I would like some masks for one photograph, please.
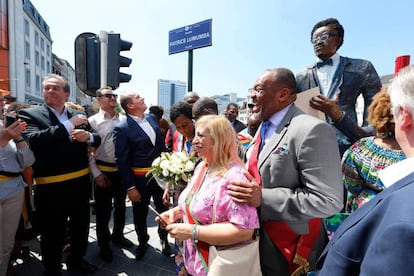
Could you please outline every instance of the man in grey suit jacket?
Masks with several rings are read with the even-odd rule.
[[[343,43],[344,35],[344,29],[337,19],[329,18],[315,24],[311,32],[311,40],[317,60],[310,66],[306,68],[296,76],[298,88],[298,93],[318,86],[322,94],[312,98],[310,103],[312,107],[322,111],[329,115],[327,109],[337,101],[342,112],[351,119],[349,124],[340,120],[333,120],[329,118],[334,124],[341,124],[341,129],[336,129],[338,142],[341,155],[351,144],[347,137],[340,131],[347,127],[348,131],[358,131],[358,128],[353,127],[352,122],[357,123],[357,119],[355,107],[358,96],[362,95],[364,99],[364,105],[363,126],[367,125],[368,108],[372,101],[372,97],[381,89],[381,81],[374,67],[370,61],[339,56],[337,52]]]
[[[290,70],[284,68],[268,69],[257,79],[253,87],[252,99],[254,106],[252,111],[258,115],[263,121],[246,154],[249,171],[255,176],[251,164],[255,156],[254,152],[255,144],[259,143],[259,138],[265,141],[264,145],[258,156],[257,165],[260,175],[261,189],[257,189],[254,182],[248,183],[233,183],[229,188],[229,192],[236,201],[244,202],[260,208],[261,235],[260,246],[261,263],[263,275],[290,275],[296,270],[300,275],[315,267],[316,259],[326,244],[327,238],[321,219],[332,215],[341,210],[343,189],[341,178],[340,159],[335,135],[331,127],[325,122],[309,115],[305,114],[294,105],[296,97],[296,83],[294,75]],[[267,130],[263,133],[264,125],[267,125]]]
[[[412,199],[414,192],[414,150],[413,142],[414,134],[414,64],[400,71],[398,77],[394,79],[389,89],[395,123],[395,136],[407,158],[379,172],[381,180],[388,188],[359,209],[344,221],[337,230],[318,261],[318,275],[350,276],[355,275],[412,275],[414,271],[414,263],[411,261],[414,257],[413,243],[414,239],[414,203]]]

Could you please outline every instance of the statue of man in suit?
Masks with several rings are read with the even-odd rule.
[[[344,29],[337,19],[329,18],[315,24],[311,32],[311,41],[317,60],[311,65],[306,68],[296,76],[298,88],[298,93],[318,86],[322,94],[311,99],[310,104],[313,108],[323,111],[328,117],[328,121],[339,126],[335,129],[341,155],[352,144],[347,136],[337,129],[345,130],[347,132],[357,132],[359,128],[355,128],[353,124],[357,124],[356,103],[358,96],[362,95],[364,99],[363,126],[367,126],[368,108],[372,101],[372,97],[379,91],[382,85],[379,77],[374,67],[371,62],[367,60],[351,58],[340,56],[337,52],[342,45],[344,40]],[[338,104],[343,114],[337,118],[330,117],[330,110]]]

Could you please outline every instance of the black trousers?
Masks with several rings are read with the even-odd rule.
[[[89,175],[87,175],[72,180],[56,183],[35,185],[34,191],[34,199],[35,209],[39,230],[41,237],[40,246],[41,244],[42,260],[46,274],[50,275],[59,274],[61,270],[62,249],[67,224],[69,223],[69,231],[71,242],[71,251],[68,257],[68,262],[75,263],[80,262],[86,253],[88,240],[90,216],[89,203],[89,193],[91,184]]]
[[[126,208],[125,203],[126,195],[126,191],[123,185],[120,174],[117,172],[103,172],[111,181],[112,185],[109,187],[102,187],[95,185],[95,199],[96,221],[96,229],[98,244],[100,246],[108,246],[110,241],[111,236],[110,231],[108,226],[113,208],[113,219],[114,225],[112,235],[118,237],[122,237],[125,224],[125,214]]]
[[[133,202],[133,210],[134,224],[140,245],[142,245],[149,236],[148,234],[147,227],[148,206],[152,197],[155,205],[155,209],[160,213],[161,213],[169,209],[163,204],[162,200],[163,190],[156,182],[153,178],[149,178],[144,176],[135,176],[137,183],[139,183],[138,190],[141,194],[141,202]],[[158,233],[161,240],[167,240],[168,232],[160,227],[158,227]]]

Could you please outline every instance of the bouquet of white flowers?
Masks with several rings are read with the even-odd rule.
[[[193,155],[188,155],[186,151],[176,152],[170,153],[166,152],[162,152],[160,156],[154,160],[152,164],[152,168],[148,171],[147,175],[152,174],[162,188],[165,188],[166,183],[169,183],[169,187],[173,189],[180,185],[185,187],[193,173],[195,167],[196,161],[196,157]]]

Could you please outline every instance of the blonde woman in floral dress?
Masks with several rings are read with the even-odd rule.
[[[203,160],[197,166],[189,184],[179,197],[178,206],[171,209],[161,214],[161,219],[167,223],[166,228],[172,237],[184,241],[184,253],[185,265],[188,273],[195,276],[208,274],[208,259],[205,254],[200,254],[201,243],[219,246],[230,246],[250,243],[254,230],[259,227],[258,218],[256,208],[233,201],[227,190],[231,180],[247,181],[244,165],[238,156],[236,135],[230,123],[226,118],[215,115],[207,115],[200,118],[196,123],[196,134],[193,140],[193,148]],[[215,215],[213,219],[213,206],[216,201]],[[252,275],[260,275],[260,271],[255,271]],[[183,219],[182,223],[178,222]]]

